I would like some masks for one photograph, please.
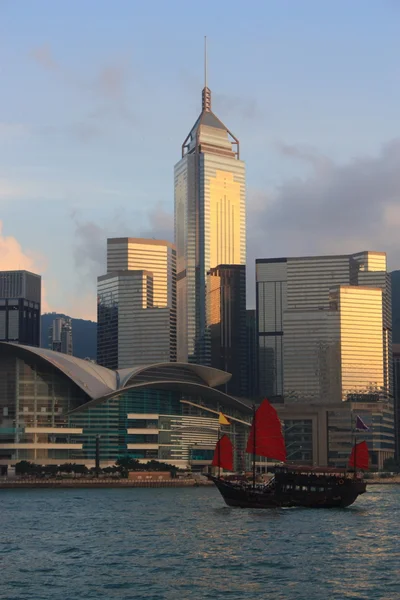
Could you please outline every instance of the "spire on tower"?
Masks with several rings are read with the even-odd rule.
[[[211,91],[207,85],[207,38],[205,35],[204,40],[204,87],[202,93],[202,111],[211,112]]]

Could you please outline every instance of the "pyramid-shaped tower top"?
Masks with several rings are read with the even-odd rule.
[[[207,84],[207,42],[205,37],[204,68],[204,87],[202,91],[202,111],[200,115],[185,140],[182,146],[182,156],[189,153],[200,152],[210,152],[226,156],[239,158],[239,141],[219,119],[212,111],[211,95],[211,91]]]

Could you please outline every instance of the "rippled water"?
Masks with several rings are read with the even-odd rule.
[[[369,491],[354,506],[344,510],[317,510],[297,509],[254,511],[227,508],[215,488],[168,489],[0,490],[0,598],[10,600],[144,599],[148,600],[221,598],[236,599],[334,600],[353,599],[395,600],[400,598],[400,486],[370,486]]]

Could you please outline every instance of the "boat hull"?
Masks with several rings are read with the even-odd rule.
[[[252,486],[229,482],[219,478],[209,475],[209,479],[213,481],[221,494],[226,504],[231,507],[263,509],[274,508],[304,507],[309,508],[345,508],[354,503],[358,496],[366,491],[366,485],[364,481],[347,479],[323,491],[293,491],[289,493],[272,487],[257,488],[253,489]]]

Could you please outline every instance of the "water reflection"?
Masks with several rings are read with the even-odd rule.
[[[232,509],[224,505],[217,491],[212,488],[151,490],[81,490],[78,497],[73,490],[41,490],[34,493],[18,490],[2,495],[2,535],[0,539],[0,562],[2,569],[2,598],[39,598],[43,600],[65,600],[69,598],[92,598],[98,600],[122,600],[147,598],[177,600],[210,598],[250,599],[270,597],[278,600],[363,599],[394,599],[398,597],[397,571],[400,558],[398,544],[400,533],[400,487],[386,486],[361,497],[356,505],[346,510],[309,510],[305,509],[251,510]]]

